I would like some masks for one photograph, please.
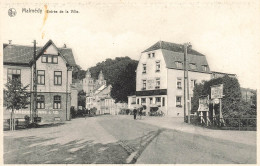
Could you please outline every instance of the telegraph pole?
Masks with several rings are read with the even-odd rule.
[[[32,112],[33,110],[32,115],[32,122],[35,122],[35,117],[37,117],[37,101],[36,103],[37,97],[37,81],[36,66],[36,40],[34,40],[34,54],[33,59],[34,57],[33,62],[33,107]]]
[[[190,123],[190,105],[189,88],[189,83],[188,72],[187,55],[187,50],[190,45],[191,47],[191,44],[189,43],[184,43],[184,64],[183,62],[184,66],[184,120],[185,122],[186,112],[188,112],[188,123]],[[187,87],[187,92],[186,90]],[[188,101],[188,105],[187,103]]]

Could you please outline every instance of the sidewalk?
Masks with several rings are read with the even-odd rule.
[[[183,118],[167,117],[155,117],[145,116],[147,117],[142,117],[141,121],[138,118],[138,122],[145,123],[153,125],[164,128],[171,129],[188,133],[201,135],[204,136],[226,140],[249,145],[255,145],[256,147],[256,131],[247,131],[227,130],[215,130],[192,125],[193,124],[188,124],[183,122]]]
[[[183,118],[157,117],[145,117],[137,122],[149,124],[160,127],[170,129],[163,132],[149,144],[141,155],[137,160],[136,164],[256,164],[256,131],[248,131],[214,130],[191,125],[183,122]]]

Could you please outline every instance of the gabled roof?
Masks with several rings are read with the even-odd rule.
[[[156,50],[161,49],[177,52],[184,53],[184,46],[182,44],[178,44],[164,41],[159,41],[147,49],[142,52],[142,53]],[[204,55],[200,53],[195,50],[191,49],[189,49],[187,50],[188,54],[199,55]]]
[[[3,52],[4,55],[3,60],[4,64],[8,64],[25,65],[31,65],[33,61],[34,50],[33,46],[34,45],[30,46],[7,44],[3,44],[4,47]],[[67,62],[67,64],[71,66],[75,66],[76,65],[74,57],[71,49],[69,48],[57,48],[59,52],[60,55],[64,57],[64,58]],[[56,47],[52,41],[53,40],[49,40],[43,47],[36,47],[37,53],[36,57],[39,58],[39,56],[41,56],[45,50],[47,48],[52,44]]]
[[[189,71],[194,71],[199,72],[210,73],[210,70],[205,56],[196,55],[188,54],[187,54],[187,60],[188,64],[187,67]],[[184,60],[184,55],[183,53],[175,52],[167,50],[162,49],[162,52],[166,65],[167,68],[178,69],[175,62],[183,62]],[[192,69],[190,66],[190,64],[194,64],[196,65],[196,69]],[[204,65],[208,67],[208,70],[206,71],[203,70],[202,66],[204,66]]]

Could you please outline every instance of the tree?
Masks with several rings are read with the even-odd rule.
[[[136,73],[135,71],[137,67],[137,63],[133,61],[134,62],[130,62],[123,71],[119,74],[117,79],[115,79],[113,85],[112,83],[111,96],[117,102],[127,102],[128,100],[127,96],[132,95],[135,93],[136,89]]]
[[[6,89],[4,91],[4,105],[7,109],[11,109],[10,128],[10,130],[14,130],[15,128],[14,120],[13,118],[13,114],[15,109],[17,110],[22,108],[26,108],[26,107],[30,102],[28,101],[30,93],[26,89],[30,86],[28,85],[24,87],[21,83],[19,79],[8,79],[7,83],[5,85]]]
[[[86,107],[86,93],[82,90],[78,92],[78,106]]]
[[[112,98],[114,98],[116,102],[127,102],[127,96],[134,94],[136,89],[135,90],[136,85],[135,80],[136,82],[136,75],[135,71],[137,67],[138,61],[132,60],[131,58],[127,57],[118,57],[113,60],[109,58],[102,62],[98,63],[97,64],[96,66],[92,67],[89,69],[93,78],[97,79],[101,69],[104,75],[104,79],[108,82],[106,83],[112,85],[111,94]]]
[[[203,89],[202,89],[201,85],[196,85],[194,89],[192,108],[194,111],[198,106],[198,100],[199,96],[204,95],[210,95],[211,93],[211,86],[221,84],[223,84],[223,92],[224,96],[222,99],[222,104],[223,116],[225,117],[229,117],[239,113],[237,112],[241,112],[241,102],[242,98],[240,89],[240,85],[237,79],[235,78],[230,77],[227,75],[225,76],[220,78],[212,79],[208,81],[205,81],[203,85]]]

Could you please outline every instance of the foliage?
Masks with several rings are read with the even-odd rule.
[[[115,102],[127,102],[128,100],[127,96],[132,95],[135,93],[136,89],[136,75],[135,71],[137,66],[137,62],[133,61],[129,63],[125,67],[118,76],[118,79],[115,79],[115,81],[112,85],[111,95],[115,100]]]
[[[8,108],[6,109],[12,109],[12,111],[15,109],[27,108],[25,107],[30,103],[28,99],[29,99],[29,95],[30,95],[28,91],[27,90],[29,86],[30,85],[25,86],[24,87],[20,81],[21,80],[15,79],[8,79],[7,83],[5,85],[6,89],[4,91],[4,106]]]
[[[240,85],[237,79],[235,78],[230,77],[226,75],[226,76],[220,78],[212,79],[208,81],[205,81],[204,84],[195,85],[193,96],[192,105],[192,110],[194,111],[198,109],[198,100],[199,96],[204,95],[210,95],[211,91],[211,86],[221,84],[223,84],[223,95],[225,95],[222,99],[222,104],[223,116],[226,117],[233,115],[236,112],[241,112],[241,107],[240,109],[242,98],[241,96]]]
[[[78,106],[80,106],[85,107],[86,105],[86,93],[82,90],[78,92]]]
[[[92,115],[96,115],[97,108],[95,107],[94,107],[90,109],[90,114]]]
[[[257,93],[256,92],[252,92],[255,94],[252,96],[252,107],[256,109],[257,109]]]
[[[134,94],[136,89],[135,90],[136,85],[135,81],[136,79],[136,75],[135,71],[138,63],[139,62],[131,59],[132,58],[126,57],[118,57],[113,60],[109,58],[93,67],[89,69],[93,78],[97,80],[100,71],[102,70],[103,74],[104,74],[104,78],[107,82],[108,85],[112,85],[111,94],[112,98],[114,98],[116,102],[127,102],[127,96]]]
[[[193,94],[194,94],[191,101],[192,104],[191,113],[193,113],[197,111],[199,106],[199,97],[203,95],[204,94],[203,90],[204,90],[203,84],[196,84],[193,90]]]
[[[72,73],[72,77],[73,79],[82,80],[84,78],[85,78],[86,71],[85,70],[81,70],[83,69],[78,65],[74,66],[76,67],[73,67]]]

